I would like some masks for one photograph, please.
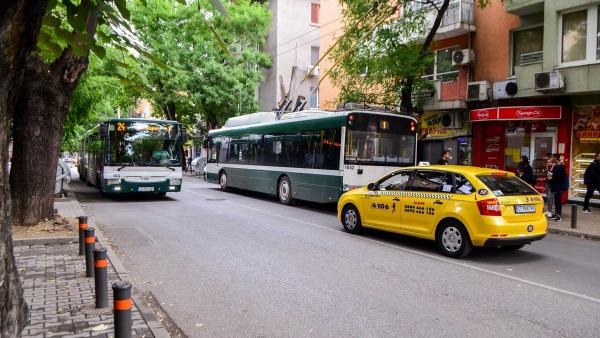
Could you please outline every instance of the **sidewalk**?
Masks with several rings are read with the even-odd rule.
[[[105,245],[106,241],[96,226],[97,246],[105,247],[109,253],[108,279],[109,287],[109,308],[95,309],[94,278],[85,277],[85,258],[78,255],[78,244],[76,238],[56,240],[48,239],[38,239],[18,241],[15,247],[15,257],[23,283],[24,295],[30,310],[30,319],[22,334],[23,337],[114,337],[112,305],[112,282],[122,279],[127,279],[127,273],[109,247]],[[133,337],[169,337],[167,332],[141,298],[134,285],[132,292],[133,305],[132,309]],[[64,201],[56,201],[55,206],[60,214],[66,217],[74,217],[85,214],[75,198]],[[94,225],[89,221],[90,226]]]
[[[548,219],[548,226],[549,232],[572,235],[591,239],[600,240],[600,208],[592,208],[592,214],[586,214],[582,213],[582,206],[577,205],[577,224],[575,229],[571,228],[571,204],[566,205],[563,205],[562,214],[562,219],[558,222]]]

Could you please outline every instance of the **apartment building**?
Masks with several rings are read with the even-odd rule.
[[[536,188],[542,193],[545,180],[544,167],[549,153],[560,153],[571,178],[568,198],[577,201],[582,200],[585,193],[583,182],[583,172],[592,159],[595,152],[600,150],[600,1],[578,0],[506,0],[505,13],[518,19],[517,25],[511,27],[501,42],[480,41],[482,47],[478,52],[486,51],[488,55],[480,59],[483,67],[489,68],[488,63],[494,60],[494,49],[508,51],[508,57],[500,59],[504,66],[497,65],[494,73],[476,72],[475,81],[468,86],[488,94],[488,98],[469,102],[472,131],[477,137],[473,138],[473,164],[483,166],[494,167],[514,171],[521,156],[528,156],[538,177]],[[505,70],[503,80],[501,70]]]
[[[318,89],[319,73],[317,68],[306,80],[303,80],[311,66],[318,61],[320,50],[320,26],[322,21],[320,4],[320,0],[270,0],[269,5],[272,15],[265,51],[272,56],[272,67],[264,71],[264,81],[260,84],[258,96],[262,111],[270,111],[276,108],[283,98],[281,89],[282,83],[285,90],[294,99],[301,95],[307,101],[305,109],[319,107],[318,99],[319,93]],[[293,67],[297,67],[293,79],[292,74]]]

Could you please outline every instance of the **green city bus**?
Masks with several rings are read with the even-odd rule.
[[[81,180],[96,186],[104,193],[133,193],[144,192],[164,195],[168,192],[177,192],[181,190],[182,176],[182,147],[183,131],[178,122],[165,120],[124,118],[112,118],[94,127],[85,134],[80,146],[80,158],[78,169]]]
[[[220,184],[222,190],[233,188],[255,191],[277,196],[282,204],[290,204],[294,199],[324,203],[336,203],[343,192],[367,184],[397,168],[416,165],[417,121],[412,117],[383,112],[361,111],[328,112],[322,111],[305,111],[285,114],[278,120],[275,112],[263,112],[231,118],[222,129],[211,130],[207,141],[208,153],[206,170],[208,182]]]

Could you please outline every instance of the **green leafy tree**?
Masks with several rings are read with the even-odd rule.
[[[415,110],[413,94],[425,88],[431,88],[431,84],[420,77],[433,60],[429,49],[449,4],[449,0],[406,0],[386,1],[340,0],[345,32],[330,50],[334,65],[331,71],[332,82],[341,89],[338,100],[342,102],[354,102],[369,103],[396,108],[400,102],[400,111],[411,115]],[[430,13],[434,14],[433,24],[428,24],[427,17]],[[414,4],[424,5],[415,9]],[[402,14],[398,16],[400,8]]]
[[[262,78],[260,67],[269,67],[270,59],[268,55],[260,52],[259,48],[265,44],[265,39],[270,21],[270,15],[266,5],[246,0],[225,3],[228,17],[217,15],[214,10],[209,10],[208,0],[195,1],[186,6],[173,6],[166,0],[151,0],[146,3],[136,2],[133,14],[133,22],[143,44],[155,55],[165,62],[170,67],[166,69],[148,63],[144,68],[152,90],[148,93],[159,114],[169,119],[176,120],[190,126],[196,124],[199,116],[212,127],[223,123],[228,117],[256,111],[260,107],[255,97],[256,90]],[[174,25],[164,25],[169,21],[178,23]],[[227,46],[227,53],[223,52],[223,43]],[[215,39],[215,34],[221,38]]]

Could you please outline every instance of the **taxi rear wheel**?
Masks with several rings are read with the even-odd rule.
[[[466,256],[470,253],[472,246],[468,232],[460,222],[456,221],[447,221],[439,225],[436,238],[437,245],[446,256],[454,258],[461,258]]]
[[[343,226],[346,231],[353,234],[359,234],[362,230],[362,225],[359,212],[353,205],[346,205],[343,210],[341,217]]]

